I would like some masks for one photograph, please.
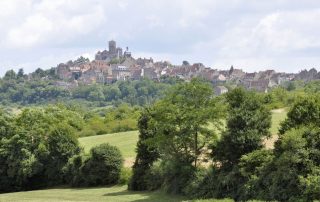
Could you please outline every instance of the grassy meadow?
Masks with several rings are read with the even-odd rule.
[[[124,158],[130,158],[135,157],[135,149],[138,138],[138,131],[131,131],[127,132],[123,132],[110,134],[93,136],[87,137],[79,138],[80,145],[82,145],[87,153],[93,147],[102,143],[108,143],[112,145],[117,146],[120,150]]]
[[[109,187],[81,188],[56,188],[43,190],[20,192],[4,194],[0,194],[0,202],[65,202],[108,202],[124,202],[128,201],[145,202],[163,202],[161,201],[174,202],[183,201],[184,197],[169,195],[159,192],[134,192],[128,191],[126,186],[113,186]]]

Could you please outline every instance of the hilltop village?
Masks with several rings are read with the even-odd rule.
[[[304,70],[297,74],[290,73],[278,72],[272,69],[258,72],[249,73],[231,66],[229,70],[220,70],[205,66],[201,63],[190,64],[186,61],[183,61],[182,65],[173,65],[169,62],[165,61],[155,61],[151,58],[133,58],[127,46],[124,52],[122,48],[117,46],[116,41],[111,40],[108,44],[108,50],[98,51],[95,56],[95,60],[91,61],[87,58],[81,57],[74,61],[70,61],[66,63],[61,63],[55,68],[56,74],[61,81],[56,84],[60,86],[67,87],[76,86],[80,84],[88,85],[96,83],[109,84],[121,80],[138,80],[143,78],[147,78],[152,80],[159,81],[161,77],[176,77],[188,81],[195,77],[199,77],[210,81],[216,88],[218,94],[228,92],[223,84],[230,83],[247,88],[262,92],[266,92],[271,88],[275,86],[280,85],[284,82],[291,81],[296,79],[308,81],[318,79],[320,79],[320,73],[316,69]]]

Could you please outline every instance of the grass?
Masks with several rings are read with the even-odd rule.
[[[135,157],[135,151],[136,145],[138,138],[138,131],[131,131],[127,132],[115,133],[111,134],[101,135],[87,137],[79,138],[80,145],[82,145],[87,153],[93,147],[102,143],[108,143],[112,145],[117,146],[120,150],[124,158],[130,158]]]
[[[270,130],[271,134],[276,135],[278,132],[280,125],[281,122],[284,121],[287,115],[287,109],[285,108],[281,108],[283,109],[272,110],[272,123],[271,128]]]
[[[183,201],[184,198],[180,196],[170,195],[165,194],[161,192],[134,192],[128,191],[126,186],[114,186],[110,187],[100,187],[79,189],[75,188],[58,188],[42,190],[31,191],[11,193],[5,194],[0,194],[0,202],[71,202],[75,201],[80,202],[101,202],[106,202],[110,201],[121,202],[131,201],[142,202],[160,202],[164,201],[173,202]]]

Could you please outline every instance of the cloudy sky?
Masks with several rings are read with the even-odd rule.
[[[39,67],[46,69],[82,55],[93,58],[96,51],[106,49],[107,41],[113,39],[117,41],[117,45],[124,47],[128,46],[134,57],[152,57],[157,60],[168,60],[175,64],[181,64],[182,60],[187,60],[191,63],[200,62],[213,68],[226,69],[233,65],[238,68],[242,68],[248,71],[256,71],[273,68],[279,71],[297,72],[301,69],[316,67],[320,71],[320,0],[271,0],[265,1],[255,0],[91,0],[0,0],[0,76],[8,69],[24,68],[27,73]]]

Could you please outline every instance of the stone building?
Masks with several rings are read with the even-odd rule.
[[[95,60],[107,60],[109,61],[115,58],[119,58],[123,57],[123,55],[122,48],[116,46],[116,42],[114,40],[110,40],[108,45],[109,45],[108,49],[109,48],[108,52],[107,50],[101,51],[103,52],[98,51],[95,56]]]
[[[228,92],[228,89],[226,87],[222,86],[216,86],[215,89],[215,95],[218,96]]]
[[[128,67],[119,65],[113,65],[112,68],[112,74],[113,80],[120,80],[124,81],[130,79],[131,75],[131,73]]]

